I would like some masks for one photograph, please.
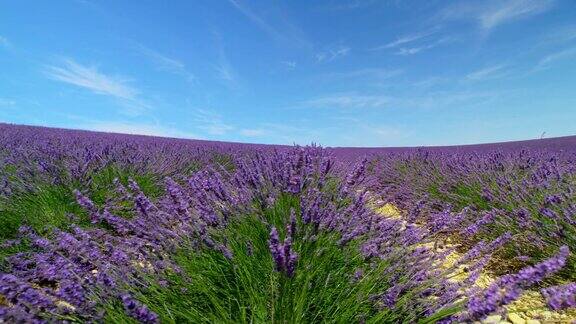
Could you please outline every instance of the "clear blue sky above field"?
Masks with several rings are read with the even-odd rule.
[[[0,121],[16,123],[193,138],[263,143],[302,144],[313,142],[331,146],[400,146],[457,144],[526,139],[576,134],[576,3],[571,0],[413,1],[373,0],[337,1],[266,1],[244,0],[150,1],[83,0],[53,1],[9,0],[0,2]]]

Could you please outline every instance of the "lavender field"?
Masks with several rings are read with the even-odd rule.
[[[0,323],[72,323],[79,322],[140,323],[466,323],[471,322],[568,323],[576,320],[576,159],[576,137],[474,146],[376,149],[253,145],[113,134],[0,124]]]

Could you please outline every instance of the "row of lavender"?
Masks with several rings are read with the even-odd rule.
[[[283,149],[279,146],[261,146],[245,144],[190,140],[115,134],[26,126],[17,126],[0,123],[0,168],[2,172],[0,182],[1,194],[9,194],[14,190],[31,190],[37,181],[59,183],[74,180],[87,181],[94,172],[107,166],[113,164],[143,173],[149,172],[162,176],[168,176],[193,170],[198,166],[211,162],[215,159],[224,158],[228,155],[237,155],[252,149]]]
[[[458,244],[461,251],[494,239],[505,233],[510,233],[510,240],[500,251],[490,266],[490,270],[496,274],[502,274],[540,262],[556,253],[561,246],[566,245],[572,250],[576,250],[576,138],[562,138],[557,140],[533,141],[468,147],[397,150],[387,154],[371,152],[371,173],[379,179],[372,183],[370,189],[401,208],[409,222],[417,223],[437,232],[438,239]],[[576,257],[570,256],[563,270],[540,286],[565,283],[561,288],[542,289],[544,296],[556,295],[556,299],[551,299],[550,306],[557,309],[576,306]]]
[[[165,193],[156,199],[149,198],[135,181],[117,182],[103,204],[93,203],[89,189],[74,192],[77,201],[91,225],[81,225],[73,214],[67,227],[50,229],[42,235],[30,227],[22,226],[17,240],[4,241],[4,246],[25,244],[29,248],[5,258],[0,279],[0,318],[6,321],[27,322],[64,321],[106,321],[118,307],[127,316],[141,322],[192,320],[201,321],[220,320],[254,322],[275,320],[297,322],[331,321],[408,322],[426,318],[432,321],[464,321],[482,318],[514,300],[523,290],[561,270],[569,257],[568,246],[550,246],[550,257],[514,273],[505,275],[487,289],[480,289],[474,283],[493,255],[514,241],[517,235],[514,231],[502,231],[493,239],[481,234],[485,241],[469,247],[461,259],[448,269],[439,267],[452,250],[437,251],[432,244],[447,235],[469,229],[480,211],[448,212],[441,199],[421,195],[419,178],[431,176],[432,169],[414,169],[414,186],[403,185],[408,173],[397,166],[419,159],[426,165],[437,162],[420,154],[387,157],[378,162],[365,160],[357,164],[343,163],[320,148],[262,147],[86,133],[81,132],[2,126],[1,134],[5,149],[2,153],[6,200],[15,199],[22,192],[34,192],[39,182],[81,184],[90,182],[95,172],[111,164],[161,176]],[[152,302],[155,291],[165,291],[189,297],[202,296],[190,308],[199,307],[197,313],[190,312],[178,318],[170,317],[179,310]],[[228,317],[218,317],[236,306],[221,307],[220,300],[231,297],[218,292],[240,283],[233,291],[258,291],[263,297],[247,296],[255,300],[263,299],[264,308],[252,302]],[[400,219],[388,219],[374,213],[367,205],[375,191],[391,199],[409,213],[410,223]],[[223,286],[208,280],[200,286],[187,267],[197,272],[203,262],[214,262],[209,268],[219,267],[218,279],[235,281]],[[553,306],[566,306],[571,302],[568,287],[560,296],[552,289],[545,290]],[[462,264],[470,265],[464,281],[449,280]],[[243,223],[254,221],[246,232],[241,231]],[[260,290],[267,282],[275,282],[269,289]],[[210,312],[219,313],[211,318],[201,314]],[[464,169],[459,176],[475,174]],[[200,295],[190,291],[197,288],[204,291]],[[257,311],[271,307],[278,312]],[[322,291],[331,291],[321,301]],[[245,303],[237,298],[232,305]],[[182,263],[182,252],[189,263]],[[237,241],[243,235],[251,239]]]

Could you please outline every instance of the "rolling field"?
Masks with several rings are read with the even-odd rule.
[[[455,147],[368,149],[254,145],[100,133],[0,124],[0,322],[15,323],[89,322],[130,323],[453,323],[506,320],[515,323],[570,323],[576,319],[576,137]]]

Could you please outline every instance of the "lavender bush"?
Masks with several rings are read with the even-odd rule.
[[[485,147],[481,150],[450,151],[446,149],[407,151],[388,156],[382,155],[374,156],[372,173],[380,179],[371,189],[386,199],[402,207],[411,221],[432,226],[439,224],[455,223],[457,225],[443,230],[438,233],[456,240],[466,249],[478,242],[488,239],[492,240],[506,232],[510,232],[513,238],[500,252],[500,259],[510,260],[505,264],[500,263],[494,270],[499,273],[517,270],[524,266],[533,265],[555,254],[562,245],[568,245],[572,250],[576,249],[576,201],[573,194],[576,188],[576,153],[574,146],[564,145],[559,151],[546,146],[539,147],[528,141],[532,146],[505,146]],[[576,280],[576,259],[571,255],[559,276],[553,276],[552,281]]]

